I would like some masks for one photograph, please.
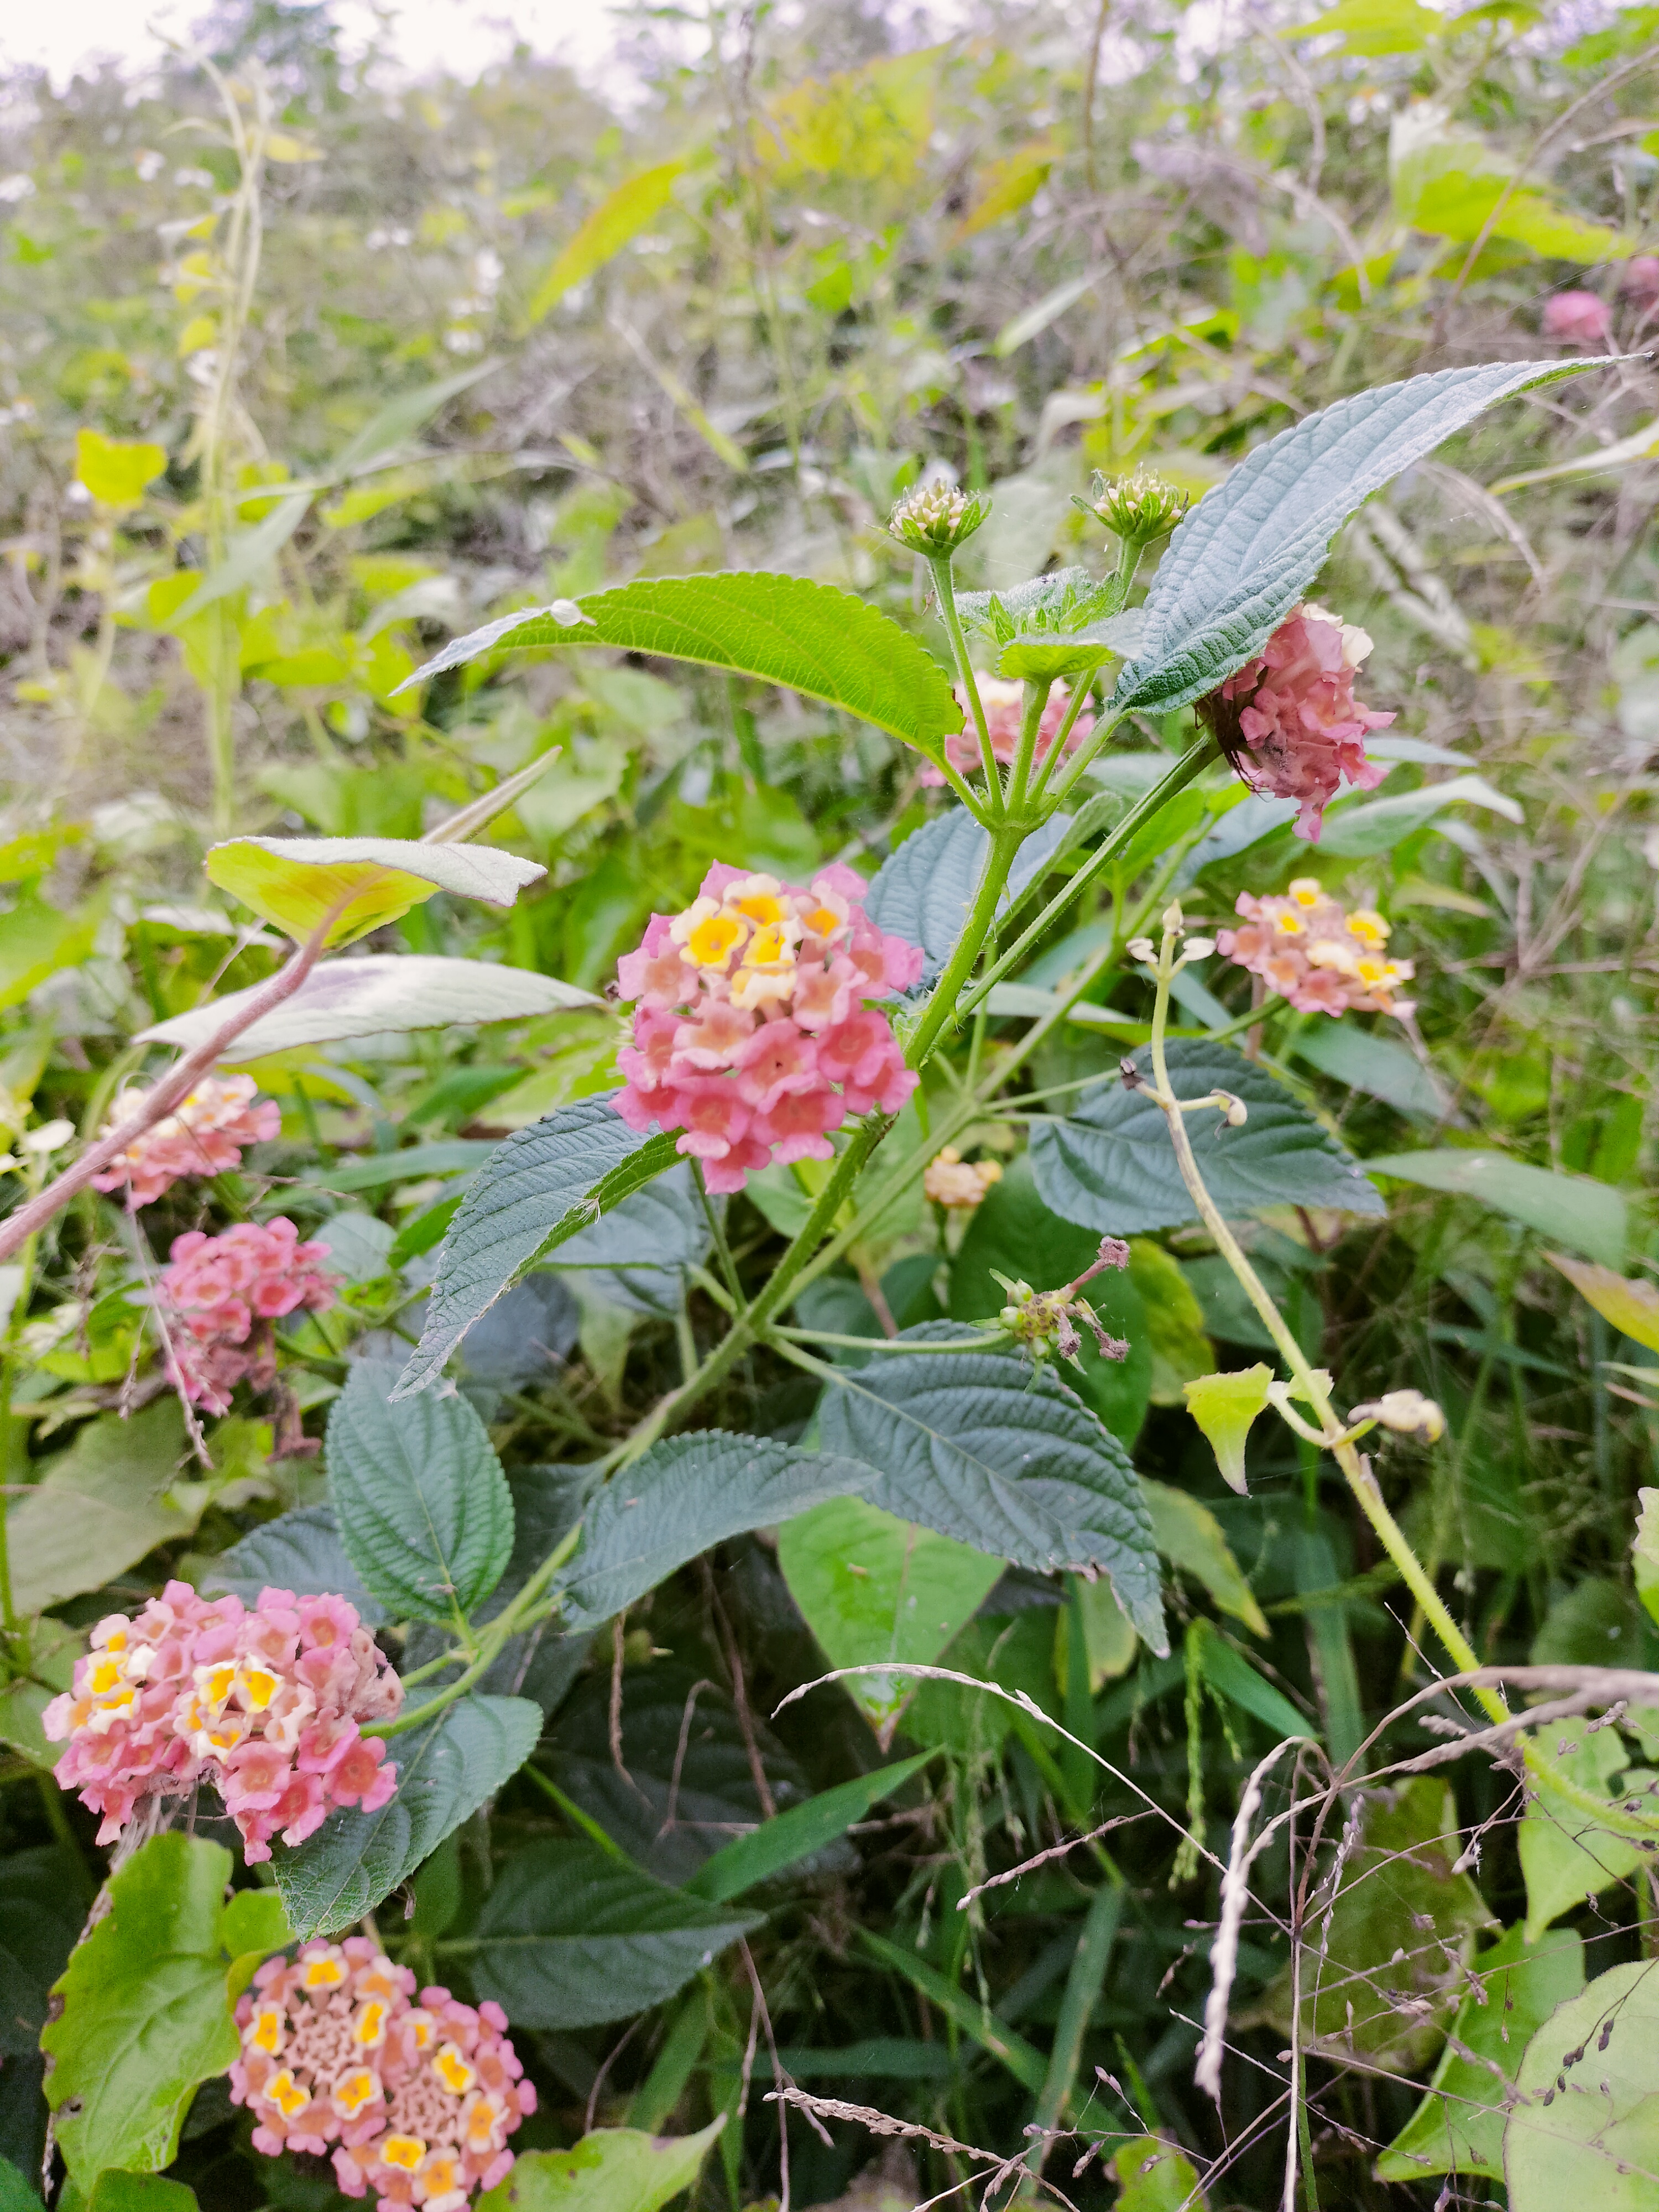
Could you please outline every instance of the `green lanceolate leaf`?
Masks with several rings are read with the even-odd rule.
[[[808,1452],[780,1443],[714,1431],[661,1442],[617,1474],[596,1497],[586,1516],[582,1546],[562,1582],[562,1606],[568,1627],[592,1627],[617,1613],[711,1545],[753,1528],[785,1522],[829,1498],[866,1489],[878,1479],[873,1467],[853,1456]]]
[[[1188,1409],[1214,1451],[1219,1471],[1231,1487],[1243,1495],[1246,1490],[1245,1449],[1249,1427],[1267,1406],[1272,1371],[1263,1362],[1247,1369],[1209,1375],[1189,1381],[1183,1388]]]
[[[502,2005],[516,2026],[574,2030],[623,2018],[672,1996],[698,1971],[757,1923],[653,1880],[627,1861],[586,1842],[555,1840],[533,1844],[509,1860],[499,1873],[469,1940],[444,1948],[465,1953],[477,1988]]]
[[[1511,2212],[1563,2212],[1563,2207],[1594,2206],[1594,2212],[1648,2212],[1655,2201],[1655,2174],[1659,2172],[1659,2085],[1653,2058],[1659,2044],[1659,1982],[1649,1960],[1614,1966],[1554,2010],[1534,2032],[1522,2057],[1504,2134],[1504,2168]]]
[[[1253,1633],[1266,1638],[1269,1626],[1213,1512],[1189,1493],[1144,1476],[1140,1484],[1152,1521],[1158,1550],[1164,1558],[1201,1583],[1220,1609],[1242,1621]]]
[[[469,1695],[446,1709],[434,1720],[392,1740],[388,1750],[398,1768],[398,1788],[386,1804],[375,1812],[336,1811],[313,1836],[296,1849],[275,1846],[272,1864],[290,1925],[299,1941],[346,1928],[374,1908],[418,1867],[455,1828],[518,1771],[534,1748],[543,1725],[542,1708],[526,1698]]]
[[[935,754],[963,723],[947,676],[924,647],[888,617],[843,591],[799,577],[747,571],[642,580],[545,610],[508,616],[453,642],[409,680],[413,684],[495,649],[606,646],[729,670],[796,690]]]
[[[536,1017],[573,1007],[597,1007],[603,1003],[592,994],[533,972],[483,961],[402,954],[341,958],[315,969],[292,997],[239,1035],[226,1054],[239,1065],[267,1054],[342,1038]],[[142,1032],[138,1041],[171,1043],[188,1051],[204,1043],[257,994],[258,986],[207,1003]]]
[[[459,1395],[424,1395],[392,1403],[388,1397],[397,1373],[388,1362],[356,1362],[328,1419],[326,1449],[330,1501],[345,1552],[362,1580],[395,1618],[448,1622],[470,1614],[494,1589],[512,1553],[514,1525],[512,1496],[488,1433],[469,1401]]]
[[[1498,1151],[1450,1147],[1379,1156],[1366,1163],[1369,1171],[1436,1191],[1468,1196],[1613,1268],[1623,1261],[1628,1237],[1627,1208],[1620,1191],[1589,1176],[1562,1173],[1530,1165]]]
[[[1301,422],[1255,451],[1183,518],[1164,555],[1145,607],[1146,626],[1140,647],[1120,678],[1114,706],[1169,711],[1203,696],[1253,656],[1300,601],[1320,569],[1334,532],[1373,494],[1498,400],[1605,363],[1570,361],[1496,363],[1444,370],[1353,395]]]
[[[204,864],[208,878],[301,943],[337,908],[325,941],[329,947],[343,946],[410,911],[441,890],[501,907],[512,906],[520,890],[547,873],[541,865],[496,848],[380,838],[299,839],[244,836],[210,847]]]
[[[395,1396],[401,1399],[431,1385],[471,1326],[534,1261],[547,1255],[676,1163],[675,1138],[671,1133],[641,1138],[624,1124],[608,1096],[577,1101],[504,1140],[478,1172],[445,1236],[420,1345],[400,1377]]]
[[[363,1625],[374,1629],[394,1616],[363,1584],[342,1544],[332,1509],[324,1505],[297,1509],[263,1525],[215,1559],[200,1587],[205,1595],[235,1594],[251,1608],[266,1586],[290,1589],[303,1596],[330,1593],[343,1596],[356,1608]]]
[[[656,2212],[694,2183],[708,2150],[726,2123],[722,2112],[696,2134],[681,2137],[658,2136],[637,2129],[597,2130],[587,2133],[568,2150],[520,2152],[508,2179],[478,2200],[477,2212]]]
[[[1330,1207],[1372,1217],[1382,1214],[1385,1202],[1358,1163],[1270,1075],[1226,1045],[1178,1039],[1167,1047],[1168,1073],[1176,1097],[1194,1098],[1219,1087],[1243,1100],[1249,1110],[1244,1127],[1229,1127],[1218,1110],[1189,1115],[1187,1125],[1200,1171],[1223,1214],[1235,1217],[1279,1205]],[[1164,1114],[1146,1091],[1113,1081],[1090,1095],[1072,1114],[1037,1122],[1031,1131],[1031,1155],[1039,1191],[1055,1213],[1097,1232],[1126,1236],[1192,1223],[1199,1215],[1178,1170]],[[1150,1053],[1145,1048],[1133,1057],[1142,1076],[1150,1076]]]
[[[911,834],[877,872],[863,903],[881,928],[922,948],[925,955],[924,980],[932,980],[945,964],[965,925],[990,848],[988,834],[964,808],[953,808]],[[1014,860],[1002,907],[1018,896],[1069,836],[1073,817],[1055,817],[1025,840]]]
[[[74,1952],[55,1991],[62,2007],[40,2039],[51,2062],[46,2095],[57,2117],[57,2139],[75,2183],[88,2193],[99,2173],[110,2167],[153,2173],[174,2156],[185,2110],[198,2085],[228,2069],[240,2049],[227,1984],[225,1890],[233,1868],[230,1854],[218,1844],[172,1832],[151,1838],[110,1882],[110,1910]]]
[[[774,1878],[838,1839],[848,1827],[926,1765],[933,1753],[925,1752],[868,1772],[817,1793],[805,1802],[779,1814],[716,1851],[684,1887],[710,1903],[723,1904]]]
[[[1090,1410],[1046,1368],[1036,1372],[1013,1352],[929,1352],[885,1358],[855,1373],[838,1374],[822,1406],[821,1431],[826,1447],[866,1460],[881,1470],[881,1480],[866,1493],[871,1503],[991,1555],[1040,1571],[1105,1572],[1141,1638],[1159,1655],[1167,1650],[1151,1518],[1127,1453]],[[959,1333],[951,1324],[927,1324],[901,1340],[937,1342]]]
[[[1519,1925],[1469,1964],[1469,1984],[1422,2104],[1377,2162],[1377,2179],[1391,2182],[1418,2180],[1449,2171],[1502,2179],[1506,2085],[1514,2081],[1531,2038],[1559,2005],[1578,1996],[1584,1985],[1583,1948],[1577,1932],[1557,1930],[1531,1948]]]

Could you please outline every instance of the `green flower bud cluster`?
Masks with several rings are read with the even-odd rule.
[[[892,509],[888,526],[890,534],[902,544],[923,555],[935,556],[953,552],[985,522],[992,511],[989,497],[979,492],[965,492],[942,482],[917,487],[899,501]]]
[[[1140,469],[1132,476],[1109,483],[1098,471],[1094,477],[1092,499],[1074,496],[1073,502],[1139,551],[1172,531],[1186,512],[1189,499],[1167,481]]]

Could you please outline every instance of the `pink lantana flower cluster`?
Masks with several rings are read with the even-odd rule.
[[[805,889],[716,863],[692,904],[678,915],[653,915],[641,946],[618,963],[620,997],[635,1004],[632,1043],[617,1054],[627,1083],[613,1102],[630,1127],[682,1131],[677,1151],[699,1159],[709,1190],[729,1194],[743,1188],[749,1173],[773,1164],[832,1158],[830,1132],[874,1107],[895,1113],[915,1088],[885,1012],[868,1003],[908,988],[921,975],[922,951],[878,929],[860,903],[864,881],[839,864],[823,872]]]
[[[143,1800],[186,1792],[202,1780],[215,1787],[241,1834],[248,1863],[268,1859],[275,1832],[291,1846],[306,1839],[335,1807],[356,1805],[372,1812],[390,1800],[398,1780],[382,1739],[362,1735],[362,1727],[392,1718],[402,1704],[404,1686],[349,1603],[336,1595],[304,1595],[268,1587],[251,1610],[234,1595],[204,1600],[185,1582],[172,1581],[133,1618],[112,1613],[93,1629],[88,1653],[76,1663],[71,1690],[52,1701],[42,1717],[47,1739],[68,1744],[54,1771],[58,1783],[103,1817],[98,1843],[114,1841]]]
[[[355,1935],[338,1945],[313,1940],[291,1961],[283,1954],[264,1962],[236,2008],[242,2055],[230,2069],[232,2101],[246,2105],[254,2118],[253,2148],[273,2158],[286,2149],[323,2156],[330,2148],[338,2187],[355,2198],[374,2188],[380,2209],[422,2206],[425,2212],[462,2212],[476,2190],[496,2187],[515,2163],[505,2141],[537,2107],[537,2094],[506,2034],[507,2017],[492,2001],[472,2008],[438,1985],[416,1991],[415,1973],[390,1961],[365,1937]]]
[[[193,1231],[173,1240],[170,1261],[159,1278],[157,1301],[167,1325],[169,1379],[191,1402],[216,1415],[228,1412],[235,1384],[243,1379],[267,1386],[276,1374],[269,1323],[301,1309],[321,1312],[334,1304],[338,1279],[320,1267],[330,1249],[320,1243],[301,1243],[294,1222],[279,1216],[267,1224],[240,1223],[218,1237]]]
[[[1371,1011],[1407,1018],[1416,1002],[1395,997],[1396,989],[1414,975],[1413,963],[1385,957],[1391,925],[1372,909],[1346,910],[1313,878],[1297,878],[1283,896],[1239,895],[1235,906],[1245,926],[1218,932],[1216,942],[1221,952],[1263,981],[1298,1011],[1339,1016],[1349,1011]]]
[[[1246,663],[1203,703],[1203,710],[1240,776],[1257,792],[1299,801],[1294,834],[1310,841],[1318,839],[1323,811],[1344,778],[1357,789],[1375,788],[1386,769],[1366,757],[1364,743],[1370,732],[1389,726],[1395,715],[1368,708],[1354,698],[1355,672],[1373,647],[1369,634],[1310,603],[1299,607],[1269,639],[1261,655]]]
[[[1007,766],[1017,757],[1024,708],[1024,689],[1022,683],[979,675],[976,683],[996,760]],[[982,771],[983,757],[965,686],[957,685],[954,693],[964,717],[963,728],[945,738],[945,750],[950,763],[965,779]],[[1034,753],[1035,763],[1041,764],[1050,752],[1071,704],[1071,695],[1064,683],[1056,684],[1039,723]],[[1094,717],[1082,711],[1066,737],[1065,750],[1068,757],[1094,729]],[[924,769],[920,780],[924,786],[942,787],[946,780],[941,770],[931,765]]]
[[[170,1114],[138,1136],[94,1181],[94,1188],[106,1192],[126,1187],[132,1208],[151,1204],[180,1178],[216,1175],[238,1167],[243,1146],[276,1138],[280,1131],[280,1109],[273,1100],[257,1100],[253,1078],[241,1074],[225,1079],[204,1078]],[[142,1090],[124,1090],[118,1097],[106,1121],[106,1134],[142,1113],[149,1094]]]

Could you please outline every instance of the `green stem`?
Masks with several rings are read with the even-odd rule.
[[[987,781],[986,810],[992,821],[1000,821],[1004,811],[1000,770],[955,599],[950,555],[928,556],[942,622],[950,640],[959,678],[968,696],[969,708],[980,744]]]

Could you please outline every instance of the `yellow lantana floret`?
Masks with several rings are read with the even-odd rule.
[[[420,2137],[389,2135],[380,2140],[376,2148],[380,2160],[386,2164],[397,2169],[412,2173],[427,2154],[427,2145]]]
[[[453,2042],[445,2044],[432,2061],[433,2070],[445,2087],[453,2095],[462,2096],[473,2084],[477,2075],[458,2047]]]

